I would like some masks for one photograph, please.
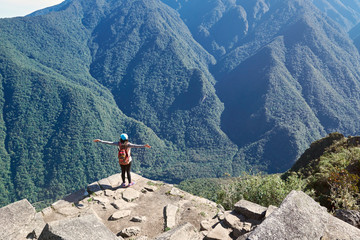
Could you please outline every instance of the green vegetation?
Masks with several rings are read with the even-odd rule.
[[[274,173],[286,171],[311,142],[335,130],[348,134],[356,134],[360,128],[360,86],[358,82],[360,58],[351,41],[339,29],[318,13],[308,1],[272,1],[258,5],[256,1],[163,1],[176,8],[177,12],[158,0],[113,1],[69,0],[59,6],[22,18],[0,19],[0,206],[24,198],[40,208],[95,181],[118,172],[119,168],[116,159],[116,148],[93,143],[94,138],[117,141],[121,132],[127,132],[134,143],[150,143],[152,150],[137,149],[132,152],[134,159],[133,170],[151,179],[179,183],[185,179],[206,178],[218,178],[227,175],[236,177],[252,168]],[[258,196],[247,189],[242,189],[240,195],[266,202],[269,194],[267,188],[279,185],[279,194],[283,194],[296,183],[296,179],[283,183],[274,175],[270,177],[256,175],[247,185],[262,186],[264,194]],[[336,185],[341,176],[355,186],[357,180],[349,169],[339,175],[328,173],[335,182],[331,183],[333,199],[352,193],[356,188]],[[208,190],[192,189],[209,198],[217,201],[224,197]],[[190,189],[202,181],[191,180]],[[234,181],[233,189],[239,188]]]
[[[309,149],[303,154],[297,163],[288,172],[284,174],[285,179],[290,174],[296,174],[307,182],[305,189],[314,191],[313,197],[323,205],[332,210],[340,208],[353,209],[359,209],[360,203],[358,200],[360,195],[359,189],[360,169],[360,137],[345,137],[338,133],[334,133],[313,143]]]
[[[360,137],[345,137],[338,133],[332,133],[326,137],[312,143],[310,149],[309,147],[290,170],[282,174],[265,174],[260,172],[252,173],[243,173],[241,177],[237,178],[205,179],[186,180],[178,184],[180,188],[193,194],[207,198],[222,205],[227,209],[232,209],[235,203],[241,199],[245,199],[259,204],[263,206],[273,205],[278,206],[292,190],[302,190],[331,211],[342,208],[349,209],[360,209],[360,204],[359,200],[360,194],[359,190],[360,182]]]
[[[268,206],[270,205],[279,206],[286,196],[293,190],[303,190],[305,185],[304,181],[300,179],[296,176],[291,176],[285,181],[281,179],[280,175],[276,174],[272,175],[268,175],[260,173],[252,175],[253,174],[245,174],[240,178],[234,180],[225,185],[222,185],[222,190],[218,194],[218,202],[222,204],[226,209],[232,209],[234,204],[241,199],[245,199],[252,202],[259,204],[263,206]]]
[[[193,194],[207,198],[220,204],[227,210],[233,209],[234,204],[240,200],[243,199],[265,206],[273,205],[278,206],[291,190],[304,190],[305,185],[305,181],[302,180],[295,175],[290,176],[287,180],[283,180],[279,174],[274,174],[270,175],[262,173],[250,174],[252,173],[243,173],[242,177],[236,178],[208,179],[185,180],[179,184],[180,188]]]

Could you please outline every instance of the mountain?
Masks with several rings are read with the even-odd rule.
[[[153,146],[152,151],[132,151],[136,160],[133,169],[151,177],[163,179],[170,182],[192,176],[220,176],[225,172],[231,172],[231,162],[237,148],[220,129],[220,117],[223,105],[215,94],[215,80],[206,68],[214,59],[193,38],[174,10],[158,1],[88,1],[76,0],[65,2],[54,8],[38,12],[24,18],[0,19],[0,36],[2,44],[0,51],[0,71],[2,84],[1,99],[1,124],[2,128],[1,155],[1,204],[25,197],[32,202],[53,199],[107,174],[118,171],[115,150],[110,147],[95,145],[91,140],[96,138],[117,141],[121,132],[127,132],[132,142],[149,144]],[[219,141],[223,143],[220,151],[211,152]],[[65,185],[73,187],[68,190]]]
[[[313,4],[323,12],[347,31],[348,31],[357,24],[360,20],[360,1],[356,0],[339,0],[335,1],[331,0],[312,0]]]
[[[178,1],[177,8],[183,19],[193,31],[194,37],[216,56],[217,64],[210,69],[218,81],[216,88],[218,96],[225,105],[225,110],[222,116],[222,129],[240,148],[236,158],[256,163],[260,158],[262,163],[269,163],[269,172],[280,172],[291,166],[291,162],[295,161],[311,142],[330,132],[338,130],[346,134],[356,134],[358,126],[356,120],[359,116],[359,70],[359,55],[344,29],[319,10],[309,1],[254,1],[250,2],[214,1],[208,0],[205,9],[194,6],[200,1]],[[219,49],[223,49],[221,54],[217,54]],[[207,13],[202,18],[202,11]],[[194,15],[189,9],[196,11]]]
[[[134,143],[150,143],[151,150],[134,150],[133,171],[140,172],[146,177],[176,183],[188,178],[207,177],[236,176],[251,168],[262,169],[271,172],[282,172],[288,169],[312,141],[334,131],[350,135],[358,134],[360,56],[346,30],[319,9],[309,0],[261,0],[251,1],[209,0],[205,1],[133,0],[67,0],[57,6],[38,11],[24,18],[0,19],[0,109],[0,155],[0,206],[18,199],[26,198],[34,204],[41,206],[92,181],[117,172],[116,148],[92,143],[95,138],[117,141],[121,132],[127,132]]]

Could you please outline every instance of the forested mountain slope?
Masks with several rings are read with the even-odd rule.
[[[92,143],[92,139],[117,140],[121,132],[127,132],[134,143],[150,143],[153,149],[133,151],[135,158],[133,169],[150,178],[174,182],[193,177],[218,177],[227,174],[236,176],[250,167],[259,167],[271,172],[279,172],[287,170],[312,141],[334,131],[353,135],[358,134],[360,56],[344,28],[314,6],[311,0],[258,0],[254,1],[202,0],[68,0],[57,6],[42,10],[23,18],[0,19],[0,103],[1,155],[0,206],[20,198],[28,198],[32,203],[53,198],[78,189],[88,183],[118,171],[115,148]],[[73,187],[66,190],[65,185]]]
[[[184,20],[194,32],[194,36],[216,57],[217,63],[211,70],[218,82],[216,89],[221,101],[225,103],[225,110],[222,116],[222,128],[240,148],[237,157],[254,163],[259,160],[269,164],[270,173],[285,170],[306,149],[309,143],[332,131],[339,131],[349,134],[354,134],[358,131],[359,103],[359,55],[344,29],[315,7],[311,1],[250,1],[216,1],[208,0],[205,9],[196,6],[201,1],[177,1],[179,5],[173,5],[179,12]],[[200,18],[202,11],[206,11],[205,17]],[[219,49],[223,49],[221,54],[217,54]],[[190,9],[197,12],[192,15]]]
[[[91,139],[98,138],[117,141],[121,132],[126,131],[133,142],[142,143],[147,142],[153,146],[151,152],[139,150],[134,169],[141,170],[147,176],[173,181],[189,176],[194,177],[204,175],[215,176],[223,171],[231,172],[231,159],[237,149],[220,129],[220,116],[223,106],[215,94],[214,81],[207,69],[207,64],[214,60],[196,43],[175,12],[158,1],[85,1],[67,1],[61,10],[24,18],[4,19],[0,21],[1,60],[0,69],[2,84],[1,99],[2,141],[1,190],[2,203],[26,197],[32,202],[58,196],[118,170],[115,148],[93,144]],[[222,142],[221,148],[214,157],[208,153],[215,144],[214,140]],[[74,189],[64,189],[64,184],[71,185]],[[203,162],[200,169],[197,162]],[[222,170],[218,171],[221,164]]]
[[[343,28],[348,31],[358,23],[360,19],[360,1],[358,0],[312,0],[313,4],[317,7],[329,17],[336,22]]]

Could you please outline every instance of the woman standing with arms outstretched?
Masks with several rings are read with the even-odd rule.
[[[118,153],[119,163],[121,167],[121,172],[122,182],[121,187],[126,187],[131,186],[135,184],[135,182],[131,181],[131,176],[130,172],[132,159],[131,156],[131,148],[151,148],[151,146],[147,144],[143,145],[139,145],[130,143],[128,140],[128,135],[124,133],[122,134],[121,134],[119,142],[114,142],[106,141],[98,139],[95,139],[94,142],[98,142],[110,145],[113,145],[118,147]],[[125,172],[127,175],[129,185],[126,185],[125,180]]]

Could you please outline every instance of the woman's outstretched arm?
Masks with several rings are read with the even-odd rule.
[[[143,145],[141,145],[129,143],[128,146],[128,147],[133,148],[151,148],[151,146],[147,144]]]
[[[105,144],[117,146],[120,144],[118,142],[114,142],[106,141],[98,139],[92,140],[95,142],[99,142]]]

